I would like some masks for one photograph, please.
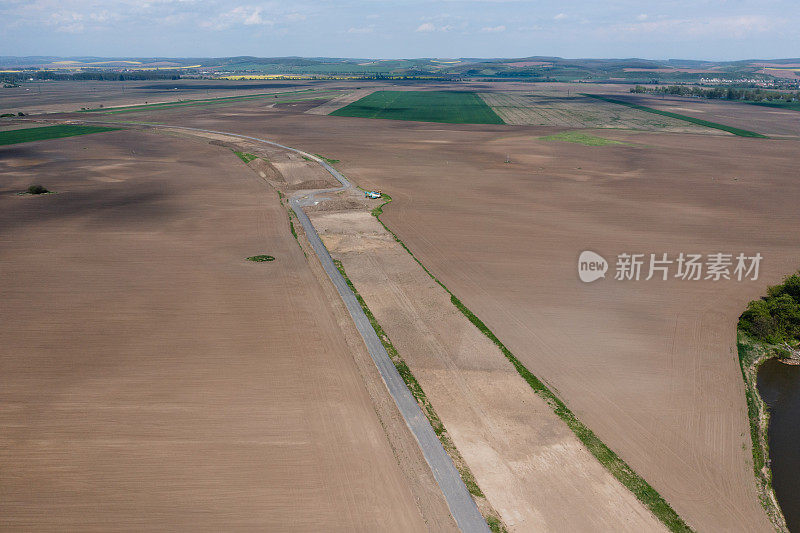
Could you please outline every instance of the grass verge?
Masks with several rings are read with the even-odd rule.
[[[740,366],[745,385],[745,390],[752,445],[753,466],[757,484],[759,499],[769,518],[776,530],[783,533],[788,533],[787,526],[772,486],[772,475],[769,458],[768,426],[769,422],[769,412],[757,389],[757,377],[759,366],[766,361],[779,355],[773,348],[750,337],[740,329],[737,334],[737,346]]]
[[[548,136],[540,137],[540,140],[555,141],[561,141],[591,146],[625,145],[627,143],[595,136],[575,131],[567,131],[557,134]]]
[[[485,501],[485,496],[478,485],[468,466],[452,441],[447,431],[419,383],[414,376],[406,363],[402,358],[354,285],[346,273],[341,261],[334,258],[333,262],[355,296],[394,365],[425,415],[444,448],[452,459],[471,496]],[[484,517],[492,532],[505,532],[506,530],[498,516],[493,512]]]
[[[117,130],[121,128],[93,126],[71,125],[54,125],[49,126],[10,130],[0,132],[0,145],[8,145],[43,140],[76,136]]]
[[[313,154],[317,157],[323,160],[330,165],[332,165],[340,162],[340,160],[327,158],[319,154]]]
[[[384,206],[391,201],[391,197],[384,193],[386,201],[373,209],[372,213],[382,225],[422,268],[428,275],[450,295],[452,304],[460,311],[488,338],[495,344],[537,395],[543,398],[553,410],[567,425],[584,445],[613,476],[628,489],[671,531],[677,533],[687,533],[693,531],[653,487],[652,487],[574,415],[568,407],[517,359],[513,354],[475,314],[469,309],[439,280],[429,271],[404,243],[380,218]]]
[[[689,116],[653,108],[621,100],[610,98],[603,96],[583,93],[584,96],[628,107],[650,113],[673,118],[714,129],[728,132],[741,137],[762,138],[767,138],[767,136],[751,131],[708,121]]]

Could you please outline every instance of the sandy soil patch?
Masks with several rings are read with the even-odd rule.
[[[312,214],[311,218],[331,254],[342,261],[349,276],[423,388],[485,494],[511,531],[664,531],[663,526],[583,448],[579,441],[543,400],[537,397],[495,346],[452,306],[449,295],[436,284],[367,210]]]

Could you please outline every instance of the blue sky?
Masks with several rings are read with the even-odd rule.
[[[520,57],[536,55],[571,57],[619,57],[711,59],[783,58],[800,56],[800,10],[796,1],[744,0],[581,1],[463,0],[415,1],[348,0],[344,1],[300,0],[295,2],[220,0],[0,0],[0,55],[59,55],[208,57],[238,55],[394,58],[411,57]]]

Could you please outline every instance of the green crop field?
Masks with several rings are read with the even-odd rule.
[[[7,145],[42,140],[75,136],[117,130],[120,128],[91,126],[71,125],[56,125],[54,126],[48,126],[4,131],[0,132],[0,145]]]
[[[502,120],[476,93],[447,91],[377,91],[330,114],[340,116],[417,121],[466,124],[504,124]]]

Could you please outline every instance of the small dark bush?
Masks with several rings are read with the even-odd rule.
[[[37,185],[30,185],[27,190],[27,193],[34,195],[49,193],[50,191],[43,186],[41,185],[35,184]]]
[[[264,262],[273,261],[276,259],[272,256],[268,255],[255,255],[257,256],[248,257],[247,260],[255,262]]]

